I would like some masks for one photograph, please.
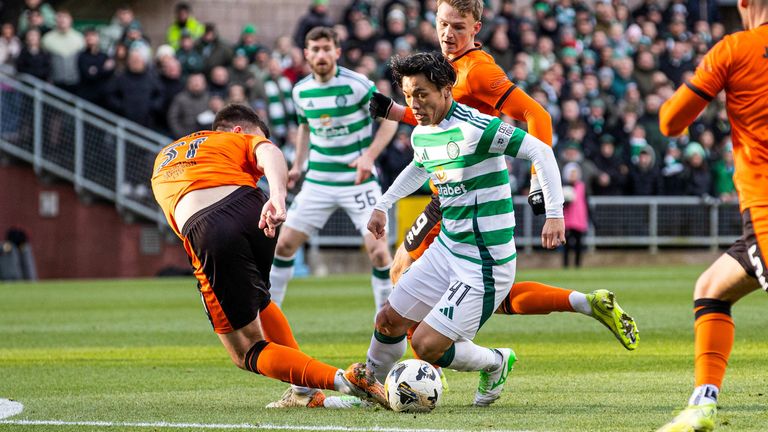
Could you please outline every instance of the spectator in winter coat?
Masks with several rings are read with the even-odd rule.
[[[199,115],[208,109],[209,100],[209,96],[206,90],[206,82],[203,74],[198,73],[190,75],[187,79],[186,89],[177,95],[172,102],[168,111],[168,122],[173,137],[181,137],[196,131],[198,127],[197,119]]]
[[[25,44],[20,53],[16,61],[16,68],[19,73],[26,73],[42,80],[48,80],[51,72],[51,61],[50,54],[42,50],[41,45],[41,39],[39,30],[35,29],[29,29],[25,35]]]
[[[150,127],[154,125],[154,116],[159,112],[163,102],[163,91],[158,79],[148,68],[142,53],[135,51],[129,51],[127,59],[127,66],[124,72],[114,77],[110,83],[108,93],[108,106],[116,113],[144,126]]]
[[[72,15],[67,11],[61,10],[56,13],[56,28],[45,35],[42,39],[42,44],[43,49],[50,53],[52,62],[51,77],[53,83],[57,86],[67,91],[72,92],[76,92],[76,87],[79,82],[79,75],[77,62],[79,53],[85,48],[85,41],[82,34],[72,28]]]

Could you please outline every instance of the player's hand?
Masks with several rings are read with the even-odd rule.
[[[266,237],[275,238],[277,228],[286,220],[285,197],[279,196],[273,196],[264,204],[260,217],[259,224],[259,228],[264,230]]]
[[[373,210],[367,226],[368,230],[372,233],[377,240],[383,237],[385,233],[386,224],[387,218],[386,214],[380,210]]]
[[[374,163],[373,159],[365,152],[360,156],[348,165],[349,166],[357,169],[355,181],[354,185],[359,185],[370,177],[373,169]]]
[[[369,112],[372,118],[382,117],[386,119],[394,103],[393,99],[385,95],[378,92],[374,92],[370,101],[369,108]]]
[[[532,174],[531,181],[530,189],[528,197],[528,202],[532,209],[535,215],[540,215],[545,213],[546,211],[544,199],[544,195],[536,174]]]
[[[547,218],[543,227],[541,236],[542,242],[542,246],[547,249],[553,249],[565,244],[565,235],[564,218]]]
[[[293,189],[301,177],[302,173],[301,169],[297,166],[293,166],[288,172],[288,176],[287,189]]]
[[[385,95],[378,92],[374,92],[369,104],[369,114],[375,119],[379,117],[395,121],[401,121],[405,111],[405,107],[395,103],[393,99]]]

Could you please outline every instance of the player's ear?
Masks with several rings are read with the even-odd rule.
[[[233,127],[232,132],[235,133],[241,133],[243,130],[241,126],[237,125]]]
[[[481,21],[477,21],[473,26],[473,36],[476,36],[480,31],[482,27],[482,23]]]

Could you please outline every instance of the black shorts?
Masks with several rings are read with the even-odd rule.
[[[768,246],[768,207],[756,207],[747,209],[742,213],[743,231],[742,235],[726,252],[727,254],[737,260],[747,273],[749,275],[757,279],[760,285],[764,290],[768,291],[768,285],[766,264],[763,255],[762,251],[764,247]]]
[[[194,214],[185,224],[182,230],[190,260],[194,268],[204,306],[216,333],[228,333],[243,327],[253,321],[270,302],[269,279],[277,239],[267,237],[258,226],[259,217],[267,198],[262,190],[243,186],[220,201]]]
[[[434,240],[439,233],[440,229],[440,223],[442,219],[442,213],[440,207],[439,197],[433,194],[431,199],[423,211],[416,219],[406,234],[404,241],[404,247],[411,257],[415,260],[419,258]]]

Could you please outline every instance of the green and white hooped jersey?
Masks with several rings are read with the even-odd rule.
[[[516,251],[513,238],[515,225],[514,209],[505,156],[516,156],[526,134],[521,130],[467,106],[453,102],[449,112],[444,120],[437,126],[417,126],[411,135],[415,166],[425,168],[437,189],[443,216],[441,232],[437,239],[456,256],[478,264],[502,265],[516,258]]]
[[[314,75],[307,76],[295,85],[292,94],[296,109],[299,124],[307,123],[310,131],[309,142],[310,151],[308,161],[308,170],[305,177],[306,181],[329,186],[349,186],[354,184],[356,169],[347,165],[353,161],[372,143],[372,120],[367,109],[371,96],[376,89],[373,83],[365,76],[337,65],[336,75],[327,82],[321,83],[314,79]],[[375,169],[368,181],[375,181]]]

